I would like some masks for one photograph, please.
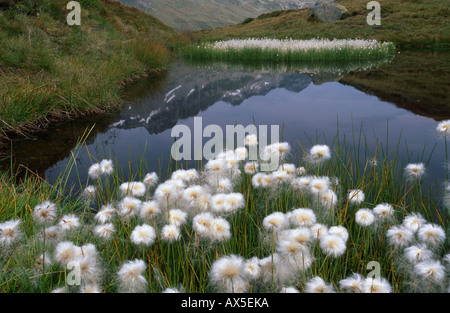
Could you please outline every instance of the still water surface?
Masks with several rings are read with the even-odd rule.
[[[174,138],[170,135],[174,125],[186,125],[194,131],[194,117],[201,117],[203,125],[215,124],[225,129],[226,125],[279,125],[283,132],[283,140],[289,142],[296,151],[300,144],[308,147],[310,140],[322,144],[332,142],[338,128],[341,135],[351,141],[353,131],[358,136],[361,129],[373,154],[376,144],[393,148],[400,141],[400,156],[406,161],[416,162],[422,155],[424,161],[430,160],[427,169],[427,180],[442,183],[445,177],[444,167],[445,161],[444,143],[435,132],[437,122],[450,118],[448,98],[448,68],[436,78],[437,84],[426,79],[428,75],[435,76],[431,68],[421,68],[420,63],[404,60],[412,55],[397,55],[394,60],[379,64],[358,64],[354,66],[315,68],[289,66],[253,67],[238,65],[212,64],[188,64],[182,61],[172,64],[168,72],[158,77],[141,81],[126,90],[126,104],[121,112],[111,116],[89,119],[58,125],[34,140],[21,140],[12,144],[12,150],[4,151],[3,167],[22,164],[44,176],[50,183],[54,182],[67,165],[77,139],[85,129],[95,125],[84,147],[77,152],[77,164],[82,183],[87,181],[87,170],[92,163],[105,157],[114,157],[124,169],[136,159],[145,158],[149,171],[166,171]],[[438,55],[439,62],[447,63],[448,55]],[[416,74],[407,74],[403,79],[399,73],[403,70]],[[400,67],[405,61],[412,69]],[[78,180],[75,174],[71,178],[74,182]],[[435,90],[429,90],[432,85]]]

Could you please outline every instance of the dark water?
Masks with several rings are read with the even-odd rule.
[[[126,103],[121,113],[57,125],[33,140],[22,140],[11,143],[11,149],[2,150],[2,168],[25,166],[43,176],[50,182],[54,182],[66,166],[78,139],[87,129],[92,129],[85,145],[77,152],[77,165],[82,183],[86,181],[88,168],[96,158],[113,157],[125,168],[137,159],[145,158],[149,171],[166,170],[173,141],[171,130],[176,125],[186,125],[194,132],[194,117],[202,117],[203,128],[213,123],[225,129],[226,125],[279,125],[283,132],[283,140],[290,142],[294,149],[301,143],[309,148],[309,139],[319,143],[331,143],[338,127],[340,134],[351,140],[353,131],[358,136],[361,129],[365,134],[368,145],[373,152],[376,144],[391,148],[397,145],[400,136],[400,156],[413,162],[423,156],[424,162],[431,156],[427,171],[427,179],[443,182],[445,157],[443,140],[438,138],[435,129],[438,122],[450,118],[449,85],[449,53],[407,52],[398,55],[392,60],[378,63],[313,66],[253,66],[214,64],[190,64],[180,61],[173,64],[168,72],[155,78],[143,80],[129,87],[125,92]],[[70,179],[78,181],[75,173]]]

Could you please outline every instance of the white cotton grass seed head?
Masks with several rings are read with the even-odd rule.
[[[211,196],[210,205],[213,212],[220,213],[226,211],[226,195],[221,193]]]
[[[99,179],[102,174],[102,168],[100,164],[99,163],[95,163],[90,166],[88,170],[88,174],[91,179]]]
[[[319,239],[322,237],[327,235],[328,233],[328,226],[324,224],[318,223],[316,223],[310,227],[312,234],[312,239],[315,240]]]
[[[205,166],[205,170],[210,173],[220,173],[226,169],[226,162],[222,159],[212,159],[207,162]]]
[[[151,187],[155,186],[159,181],[159,177],[158,176],[155,172],[150,172],[152,173],[147,173],[143,180],[143,182],[146,186]]]
[[[206,191],[205,187],[198,185],[192,185],[194,186],[187,187],[182,193],[182,195],[183,199],[189,203],[189,205],[193,205],[197,202],[198,198],[206,193]]]
[[[147,281],[143,275],[147,268],[145,261],[137,259],[133,261],[129,261],[123,265],[118,272],[118,276],[120,284],[120,291],[126,293],[139,293],[144,291],[147,285]]]
[[[380,204],[376,205],[373,209],[373,212],[378,220],[393,220],[394,218],[395,211],[392,205],[391,204],[383,203],[384,204]]]
[[[217,260],[212,264],[209,276],[212,283],[220,288],[224,288],[230,283],[236,283],[240,281],[245,280],[244,267],[245,269],[245,262],[243,258],[234,254],[229,256],[224,256]]]
[[[186,170],[182,169],[178,169],[180,170],[175,170],[171,175],[171,179],[179,179],[184,180],[186,176]]]
[[[445,255],[443,259],[445,264],[447,264],[447,266],[450,266],[450,253],[449,253]]]
[[[310,189],[310,190],[313,194],[318,195],[328,190],[330,185],[330,181],[328,177],[316,177],[311,180],[309,185]]]
[[[440,225],[428,223],[424,225],[418,230],[418,238],[421,242],[425,243],[429,246],[432,247],[436,247],[444,243],[446,239],[446,234],[443,228]]]
[[[405,247],[404,253],[405,259],[411,263],[414,264],[429,260],[433,257],[433,253],[429,250],[425,244],[416,244],[418,245],[413,245],[406,248]]]
[[[176,200],[179,194],[179,191],[175,185],[169,181],[167,181],[157,186],[155,191],[154,194],[154,200],[158,201],[161,205],[167,205],[167,202],[171,203],[175,200]]]
[[[260,266],[260,261],[257,257],[253,257],[245,261],[244,267],[243,269],[243,273],[248,279],[253,281],[259,279],[262,270]]]
[[[77,248],[73,243],[68,241],[59,242],[55,249],[54,254],[54,260],[64,266],[65,266],[70,262],[74,260],[77,256],[78,249]]]
[[[404,218],[403,222],[403,226],[415,233],[416,232],[417,232],[422,225],[426,224],[426,220],[418,213],[411,213]]]
[[[244,166],[244,172],[249,175],[252,175],[258,172],[259,168],[259,164],[253,161],[249,161],[251,162],[247,162]]]
[[[365,199],[365,195],[363,191],[360,189],[351,189],[353,190],[349,190],[348,193],[347,198],[350,203],[353,204],[357,205],[363,203]]]
[[[365,279],[362,275],[357,273],[353,273],[351,276],[339,281],[339,285],[341,289],[345,292],[350,293],[362,293],[364,289],[363,288]]]
[[[248,156],[248,152],[247,148],[243,147],[239,147],[234,150],[235,155],[236,159],[242,161],[246,160]]]
[[[83,196],[90,200],[95,198],[96,196],[96,187],[92,185],[87,185],[83,191],[82,196]]]
[[[215,218],[212,222],[211,228],[211,232],[209,234],[209,238],[213,241],[215,242],[220,241],[225,241],[231,238],[231,233],[230,229],[231,229],[229,222],[223,218]]]
[[[298,289],[294,287],[290,286],[286,287],[282,287],[280,290],[280,293],[300,293]]]
[[[47,224],[51,223],[55,220],[57,211],[57,205],[49,201],[45,201],[35,206],[33,212],[33,217],[35,221],[41,224]]]
[[[363,227],[367,227],[374,223],[375,221],[375,215],[374,215],[372,210],[365,208],[358,210],[355,215],[355,221],[358,225]]]
[[[327,160],[331,158],[331,153],[330,148],[326,145],[315,145],[310,149],[308,157],[311,162],[316,163],[322,162]]]
[[[97,250],[95,245],[91,243],[89,243],[82,246],[77,249],[78,253],[77,252],[77,257],[84,256],[95,258],[97,257]]]
[[[308,208],[298,208],[288,213],[288,217],[291,224],[296,227],[309,226],[313,226],[316,222],[317,218],[313,210]]]
[[[188,215],[187,213],[180,209],[173,209],[169,210],[169,223],[179,227],[186,223]]]
[[[121,192],[123,196],[141,197],[145,195],[146,191],[146,186],[144,183],[140,182],[125,182],[120,185],[119,189]]]
[[[211,213],[205,212],[203,213],[197,214],[193,219],[192,224],[194,229],[198,236],[202,237],[206,237],[210,235],[211,234],[213,225],[214,217]]]
[[[116,211],[114,207],[110,204],[106,204],[108,205],[103,205],[100,210],[95,214],[94,219],[97,223],[102,224],[108,223],[112,221],[116,215]]]
[[[147,247],[152,245],[155,241],[156,237],[156,233],[154,228],[153,227],[146,224],[142,224],[144,225],[139,225],[135,227],[130,236],[131,241],[135,244],[138,245],[147,246]]]
[[[81,286],[80,293],[87,294],[91,294],[102,293],[102,292],[99,286],[95,284],[86,284]]]
[[[332,235],[328,233],[328,234],[324,235],[320,237],[320,246],[322,250],[325,254],[336,258],[344,254],[346,250],[346,244],[344,240],[340,236],[336,235]]]
[[[73,262],[76,262],[79,267],[81,281],[85,283],[86,284],[96,284],[100,279],[101,271],[100,267],[99,267],[95,257],[92,257],[87,254],[86,254],[76,258]]]
[[[269,174],[265,174],[262,176],[262,180],[261,185],[263,188],[269,188],[276,187],[276,184],[277,182],[273,176],[274,175]]]
[[[411,180],[420,179],[425,173],[425,165],[422,163],[410,163],[412,164],[408,164],[405,168],[405,172],[408,179]]]
[[[419,263],[414,266],[414,273],[427,281],[434,281],[432,282],[440,283],[444,281],[446,277],[446,273],[445,268],[441,263],[440,261],[430,260],[426,260],[424,261]]]
[[[290,143],[284,142],[280,142],[282,143],[275,143],[274,145],[276,150],[283,159],[291,150],[291,148],[289,144]]]
[[[233,185],[230,179],[226,178],[219,178],[215,185],[216,191],[216,192],[223,193],[227,193],[231,191],[233,187]]]
[[[389,245],[393,246],[397,248],[403,248],[408,246],[413,241],[414,237],[414,233],[410,230],[403,226],[394,226],[390,228],[389,228],[386,234],[386,237],[388,240]]]
[[[289,221],[284,213],[280,212],[274,212],[264,218],[263,221],[263,226],[266,230],[271,231],[277,231],[282,230],[288,227],[289,223]]]
[[[108,159],[105,159],[100,162],[100,164],[101,170],[103,175],[107,175],[108,176],[112,174],[114,172],[113,161]]]
[[[299,227],[294,229],[290,229],[287,234],[288,238],[302,245],[306,246],[311,242],[313,241],[311,228],[306,227]]]
[[[140,210],[142,203],[139,199],[132,197],[125,197],[119,204],[120,212],[120,216],[126,219],[128,219],[132,217],[137,215],[140,211]]]
[[[301,166],[297,168],[296,174],[300,176],[304,175],[306,172],[306,171],[305,167]]]
[[[338,202],[338,197],[334,191],[330,189],[327,190],[319,195],[320,205],[325,208],[330,209],[332,209],[336,207]]]
[[[199,172],[195,169],[188,169],[185,174],[184,181],[187,183],[194,183],[198,180],[200,176]]]
[[[11,220],[1,223],[0,224],[0,246],[4,247],[8,247],[18,242],[22,237],[22,232],[20,228],[21,224],[21,220],[17,219],[15,220]]]
[[[140,213],[139,211],[140,218],[146,221],[154,220],[161,212],[158,202],[157,202],[153,200],[149,200],[151,201],[147,201],[143,202],[140,208]]]
[[[334,293],[336,292],[332,286],[331,284],[327,284],[321,277],[316,276],[308,281],[305,288],[305,293]]]
[[[253,134],[250,134],[245,137],[245,145],[249,147],[252,147],[258,145],[258,140],[257,135]]]
[[[450,120],[445,120],[440,122],[439,122],[436,128],[436,131],[440,134],[446,137],[447,136],[450,134]]]
[[[272,175],[275,181],[279,184],[290,182],[292,178],[286,171],[282,170],[278,170],[274,172],[272,172]]]
[[[328,233],[330,235],[335,235],[342,238],[345,242],[348,240],[349,236],[348,229],[343,226],[339,225],[337,226],[333,226],[329,228]]]
[[[279,166],[278,171],[283,171],[287,174],[291,176],[296,175],[297,171],[296,166],[294,164],[288,163],[284,163]]]
[[[45,228],[45,233],[44,230],[42,230],[40,232],[40,237],[43,241],[44,233],[45,235],[46,244],[53,244],[59,241],[62,234],[62,232],[58,225],[54,225]]]
[[[59,220],[58,227],[64,232],[73,230],[79,228],[81,225],[79,218],[74,214],[69,214],[64,216]]]
[[[37,264],[40,266],[44,265],[46,269],[47,268],[50,267],[53,263],[52,257],[51,257],[49,253],[45,252],[45,257],[44,259],[44,254],[41,254],[37,260]],[[46,264],[43,264],[44,263]]]
[[[285,256],[289,258],[295,259],[296,257],[301,255],[306,252],[307,252],[306,245],[302,244],[297,241],[290,238],[286,238],[288,239],[283,239],[278,241],[277,246],[277,251],[281,256]]]
[[[256,188],[261,188],[262,186],[264,173],[256,173],[252,178],[251,182],[253,187]]]
[[[242,194],[240,193],[231,193],[227,195],[225,200],[226,204],[226,206],[229,212],[235,212],[245,206],[244,198]]]
[[[106,223],[96,226],[94,229],[94,235],[102,239],[107,240],[108,240],[112,239],[115,232],[116,231],[114,225],[111,223]]]
[[[364,280],[364,282],[362,292],[365,293],[392,293],[392,287],[388,280],[384,278],[377,278],[369,277]]]
[[[163,241],[172,242],[174,242],[180,239],[181,238],[180,229],[176,225],[170,224],[164,226],[161,231],[161,236]]]

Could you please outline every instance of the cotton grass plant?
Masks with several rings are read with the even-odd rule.
[[[407,164],[399,158],[399,146],[380,146],[374,154],[367,146],[365,135],[361,131],[359,140],[354,134],[351,144],[338,133],[331,143],[309,138],[295,147],[286,142],[272,143],[262,151],[278,158],[281,166],[271,172],[260,172],[263,159],[248,161],[248,153],[241,147],[221,153],[213,160],[201,162],[193,169],[176,162],[172,163],[165,174],[149,172],[144,160],[138,158],[124,171],[107,152],[100,160],[93,159],[87,181],[70,185],[66,176],[76,169],[76,155],[82,145],[77,148],[66,170],[54,186],[30,176],[19,185],[7,173],[1,176],[0,192],[2,196],[0,230],[1,257],[0,291],[7,292],[440,292],[448,290],[448,216],[434,190],[422,186],[423,180],[403,175]],[[74,286],[71,282],[71,266],[80,266],[80,282]],[[368,265],[373,260],[380,265],[380,277],[372,277]],[[258,146],[258,137],[247,136],[245,147]],[[297,150],[301,151],[299,159],[294,156]]]
[[[318,39],[302,40],[284,39],[252,38],[250,39],[233,39],[225,41],[218,41],[185,48],[183,54],[186,57],[192,59],[213,60],[230,61],[237,60],[254,62],[259,61],[297,62],[314,61],[333,61],[382,59],[393,55],[395,48],[393,44],[388,42],[381,42],[374,40],[348,39]]]

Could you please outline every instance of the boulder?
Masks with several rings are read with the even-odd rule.
[[[319,20],[325,23],[330,23],[345,18],[348,14],[347,9],[343,6],[339,4],[325,0],[319,0],[312,8],[312,15]]]

